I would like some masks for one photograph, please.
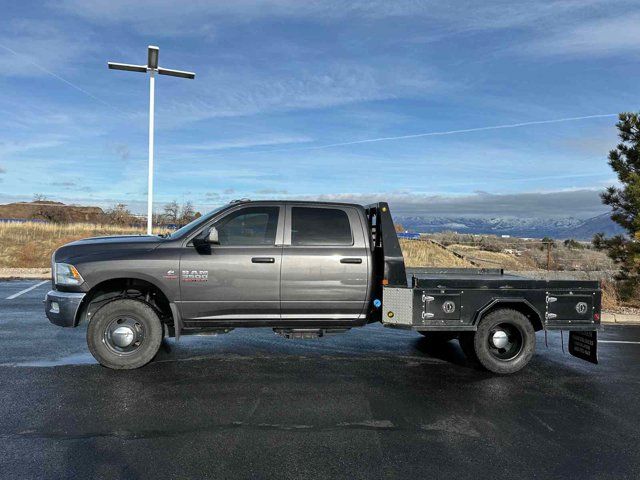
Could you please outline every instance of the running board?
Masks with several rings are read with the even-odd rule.
[[[273,328],[274,333],[287,339],[316,339],[328,335],[341,333],[345,333],[351,328]]]

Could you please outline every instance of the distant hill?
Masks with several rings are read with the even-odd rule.
[[[75,223],[102,223],[104,213],[101,208],[97,207],[65,205],[64,203],[44,200],[30,202],[19,202],[0,205],[0,219],[15,219],[38,220]]]
[[[612,221],[608,213],[607,213],[585,220],[581,225],[565,232],[565,238],[586,239],[590,239],[597,233],[603,233],[608,237],[618,235],[625,235],[626,231],[616,223]]]
[[[542,238],[546,236],[558,239],[574,238],[580,240],[591,240],[594,234],[603,232],[608,236],[625,233],[622,229],[610,219],[609,214],[604,214],[588,219],[580,219],[572,217],[550,218],[491,217],[398,217],[394,220],[410,232],[433,233],[445,231],[455,231],[459,233],[505,235],[520,237]]]

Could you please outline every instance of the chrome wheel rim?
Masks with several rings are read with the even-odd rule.
[[[487,341],[490,354],[496,359],[502,361],[508,361],[512,360],[518,356],[522,350],[524,345],[524,337],[522,331],[516,325],[505,323],[501,323],[490,329]]]
[[[118,316],[111,321],[105,329],[103,337],[103,341],[107,348],[113,353],[117,355],[124,356],[132,354],[138,350],[144,342],[145,336],[145,332],[143,324],[134,318]]]

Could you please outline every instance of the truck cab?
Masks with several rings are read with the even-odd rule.
[[[217,217],[176,240],[175,248],[179,249],[180,295],[176,302],[186,328],[253,326],[351,326],[365,324],[372,268],[370,240],[366,233],[364,209],[356,205],[289,202],[242,202],[224,211]]]

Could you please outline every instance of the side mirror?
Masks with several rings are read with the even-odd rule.
[[[219,237],[217,229],[214,227],[210,227],[209,229],[202,232],[197,236],[193,240],[193,246],[197,248],[201,248],[210,247],[211,244],[219,244]]]
[[[210,244],[219,244],[219,237],[218,232],[216,228],[212,226],[209,231],[208,235],[207,236],[207,242]]]

